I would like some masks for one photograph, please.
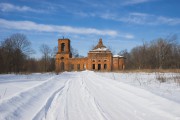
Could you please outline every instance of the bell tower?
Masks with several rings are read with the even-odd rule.
[[[58,53],[56,54],[60,54],[61,57],[65,57],[63,58],[66,59],[73,57],[72,56],[70,48],[70,40],[68,39],[63,39],[65,38],[61,39],[58,39]]]
[[[58,51],[56,55],[56,72],[67,71],[68,71],[69,67],[68,69],[69,63],[69,58],[72,58],[72,55],[70,47],[70,40],[68,39],[64,39],[64,38],[62,39],[58,39]]]

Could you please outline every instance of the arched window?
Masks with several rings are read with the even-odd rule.
[[[62,43],[61,46],[61,50],[62,52],[65,51],[65,43]]]
[[[65,59],[63,58],[65,57],[61,57],[61,60]]]

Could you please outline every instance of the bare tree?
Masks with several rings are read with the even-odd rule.
[[[76,49],[71,46],[70,45],[71,52],[73,57],[76,58],[80,56],[77,49]]]
[[[20,34],[18,32],[17,34],[13,34],[10,38],[13,43],[13,45],[15,49],[19,49],[24,55],[29,56],[27,55],[31,54],[35,52],[32,50],[30,41],[27,40],[27,38],[24,34]]]
[[[126,60],[125,61],[126,69],[131,69],[135,66],[133,66],[133,62],[131,56],[132,58],[131,54],[126,50],[128,49],[123,49],[125,50],[121,50],[118,54],[119,55],[125,57]]]
[[[178,42],[177,41],[177,36],[175,35],[171,36],[166,37],[168,38],[159,38],[155,40],[148,42],[150,43],[144,43],[143,41],[143,45],[138,46],[133,48],[128,55],[126,51],[123,51],[119,52],[119,54],[124,56],[127,58],[126,61],[126,68],[145,69],[157,69],[176,68],[180,68],[180,46]]]
[[[43,43],[40,47],[40,50],[43,56],[42,55],[43,66],[42,67],[44,72],[47,72],[49,68],[50,60],[52,51],[50,47],[48,45],[44,44]]]
[[[2,71],[5,72],[14,72],[18,73],[22,71],[24,71],[25,67],[25,63],[27,56],[28,56],[34,51],[31,48],[31,43],[29,42],[24,34],[22,34],[16,33],[18,34],[14,34],[7,38],[3,41],[2,41],[0,46],[1,54],[0,54],[2,59],[1,66],[4,66]]]
[[[58,51],[58,47],[56,45],[53,49],[52,54],[52,55],[55,59],[56,54]]]

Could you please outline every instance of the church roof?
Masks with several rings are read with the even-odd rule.
[[[109,51],[109,50],[105,45],[104,47],[103,42],[101,38],[100,37],[98,44],[94,47],[93,51]]]

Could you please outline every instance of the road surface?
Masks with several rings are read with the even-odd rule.
[[[180,120],[180,104],[174,102],[153,94],[145,90],[138,88],[100,76],[91,71],[84,71],[82,72],[65,72],[58,75],[55,75],[40,83],[30,88],[17,93],[10,97],[1,101],[0,102],[0,119],[3,120],[43,120]]]

